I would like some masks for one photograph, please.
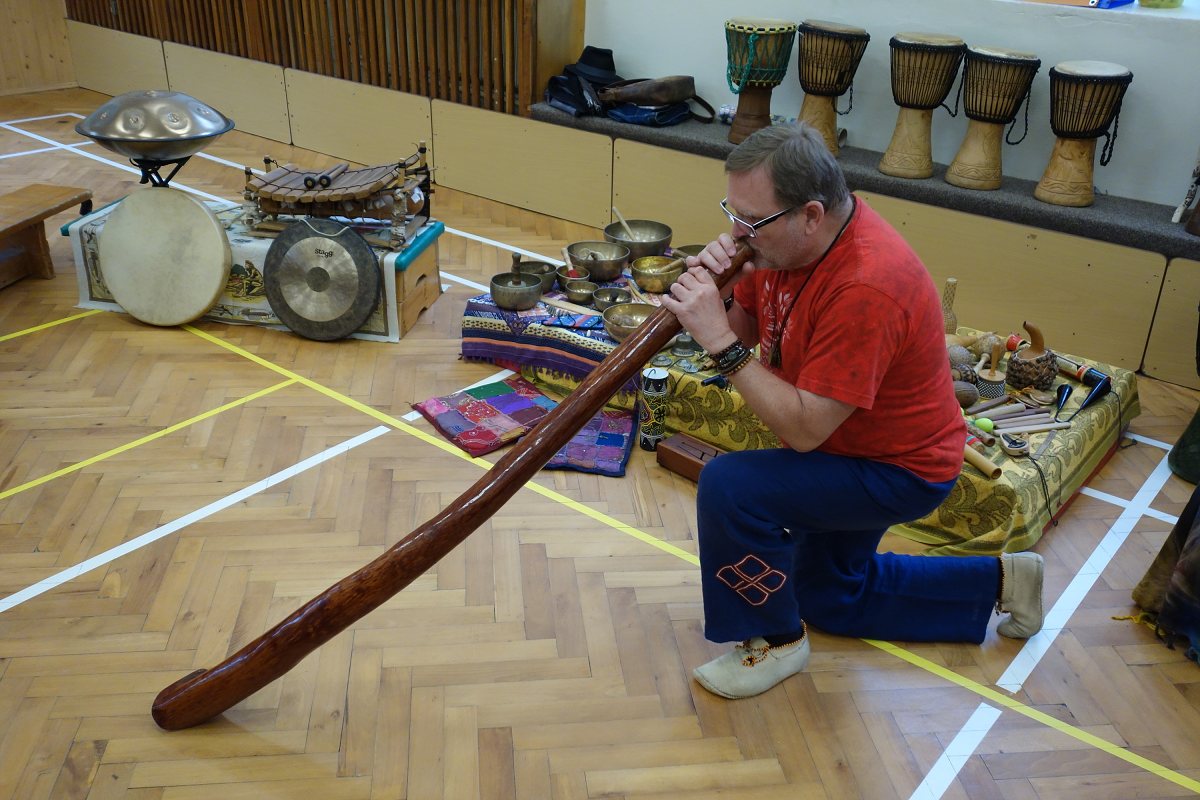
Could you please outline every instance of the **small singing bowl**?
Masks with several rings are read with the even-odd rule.
[[[590,280],[604,282],[614,281],[620,277],[630,257],[630,249],[623,244],[607,241],[583,241],[568,245],[567,253],[573,265],[586,269],[590,274]]]
[[[597,284],[591,281],[583,280],[572,280],[566,283],[564,290],[568,300],[573,303],[582,304],[590,304],[592,301],[592,295],[598,288]]]
[[[565,264],[557,268],[556,273],[558,285],[564,291],[566,291],[567,282],[579,280],[588,280],[591,276],[588,269],[571,265]]]
[[[604,236],[607,241],[623,244],[630,248],[630,260],[652,255],[662,255],[669,245],[672,237],[672,229],[664,223],[648,220],[635,219],[626,221],[633,235],[632,241],[621,222],[612,223],[604,228]]]
[[[684,264],[675,259],[664,256],[647,256],[635,260],[631,266],[631,274],[638,287],[645,291],[656,293],[664,293],[682,274],[685,268]]]
[[[647,318],[658,309],[655,305],[643,303],[620,303],[609,307],[602,312],[602,316],[605,329],[610,336],[620,343],[645,322]]]
[[[596,309],[602,311],[611,306],[622,303],[629,303],[632,299],[632,294],[628,290],[614,287],[606,287],[595,290],[592,295],[592,302]]]
[[[671,247],[672,252],[676,257],[685,256],[698,256],[705,248],[706,244],[689,244],[691,245],[675,246]]]
[[[542,294],[542,283],[539,276],[511,271],[494,275],[490,282],[490,292],[495,303],[500,308],[513,311],[527,310],[535,306]]]
[[[513,271],[537,276],[541,281],[543,293],[549,291],[554,287],[557,266],[548,262],[534,261],[514,262]]]

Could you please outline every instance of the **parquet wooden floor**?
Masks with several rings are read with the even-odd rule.
[[[1165,468],[1166,451],[1196,410],[1198,393],[1144,378],[1133,446],[1119,451],[1036,548],[1047,558],[1047,600],[1061,630],[1027,646],[991,634],[982,646],[868,642],[814,634],[810,669],[761,697],[732,703],[709,695],[690,680],[690,669],[722,650],[703,639],[694,540],[694,488],[637,449],[623,480],[564,471],[543,473],[437,566],[272,684],[209,724],[169,734],[154,726],[148,708],[159,689],[194,669],[213,665],[334,582],[371,560],[446,505],[482,473],[419,421],[405,421],[411,403],[482,381],[497,369],[457,359],[459,322],[465,301],[510,261],[509,246],[547,255],[596,231],[438,188],[433,211],[450,229],[439,243],[445,293],[399,344],[310,342],[286,333],[205,323],[190,329],[155,329],[113,312],[80,313],[71,250],[57,230],[70,213],[49,221],[56,280],[25,279],[0,294],[0,798],[322,798],[965,798],[1019,800],[1159,798],[1189,796],[1200,787],[1200,668],[1129,620],[1131,592],[1193,489]],[[0,192],[38,181],[89,187],[99,207],[137,189],[136,174],[71,131],[76,120],[106,99],[88,91],[66,90],[0,99]],[[256,167],[264,154],[318,168],[337,159],[234,132],[219,141],[185,167],[175,183],[236,199],[245,163]],[[912,551],[914,544],[889,537],[887,546]]]

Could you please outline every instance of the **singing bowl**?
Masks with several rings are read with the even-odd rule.
[[[564,290],[568,300],[573,303],[586,305],[592,303],[592,294],[598,287],[597,283],[587,280],[573,280],[568,282]]]
[[[500,308],[513,311],[527,310],[536,305],[542,293],[542,283],[540,278],[534,275],[510,271],[493,276],[490,283],[490,291],[494,302]]]
[[[567,264],[558,267],[556,271],[557,282],[560,288],[565,292],[567,284],[572,281],[581,280],[588,280],[591,278],[590,271],[585,268]]]
[[[108,150],[132,159],[167,162],[181,160],[200,152],[221,135],[234,128],[234,122],[201,101],[180,92],[164,90],[144,90],[125,93],[107,101],[75,126],[76,132],[95,141]]]
[[[620,277],[630,257],[630,249],[622,244],[609,241],[583,241],[568,245],[567,252],[572,264],[587,270],[591,280],[601,282],[613,281]]]
[[[606,287],[595,290],[592,295],[592,302],[596,309],[602,311],[614,305],[622,303],[628,303],[632,301],[632,293],[625,289],[610,287]]]
[[[664,256],[646,256],[635,260],[631,266],[631,274],[638,287],[645,291],[656,293],[664,293],[682,274],[685,267],[675,259]]]
[[[626,221],[633,235],[632,241],[620,222],[610,224],[604,228],[604,236],[607,241],[628,245],[631,260],[650,255],[662,255],[670,243],[672,236],[672,229],[664,223],[648,220],[635,219]]]
[[[651,314],[659,309],[656,305],[644,303],[620,303],[609,307],[603,311],[602,316],[605,329],[611,337],[618,342],[622,342],[647,320]]]
[[[670,250],[677,256],[698,256],[705,248],[706,244],[688,244],[690,245],[674,246]]]
[[[543,293],[551,290],[555,284],[557,265],[548,262],[536,261],[520,261],[514,263],[513,272],[534,275],[540,279]]]

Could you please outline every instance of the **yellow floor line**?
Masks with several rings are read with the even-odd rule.
[[[36,326],[9,334],[0,335],[0,342],[5,341],[41,331],[52,327],[104,312],[100,310],[90,310],[85,312]]]
[[[888,642],[866,639],[863,641],[974,693],[994,704],[1015,711],[1062,733],[1194,792],[1200,793],[1200,781],[1194,780],[1095,735],[1082,730],[1026,705],[1001,692],[973,681],[951,670]]]
[[[296,380],[288,380],[258,391],[165,428],[92,457],[20,485],[12,487],[0,493],[0,501],[4,499],[62,476],[76,471],[165,436],[215,415],[286,387],[295,384]]]
[[[1200,793],[1200,783],[1181,774],[1023,704],[1001,692],[967,678],[891,643],[865,639],[867,643],[970,691],[997,705],[1015,711],[1058,731],[1185,788]],[[217,345],[298,382],[335,400],[357,409],[382,422],[410,434],[447,452],[489,470],[493,464],[483,459],[471,457],[455,446],[378,410],[272,363],[237,346],[191,326],[183,326],[189,331]],[[659,539],[541,485],[531,482],[525,487],[613,528],[694,565],[700,564],[698,557],[668,542]]]

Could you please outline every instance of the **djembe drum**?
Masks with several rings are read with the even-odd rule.
[[[727,80],[730,90],[738,96],[738,105],[728,138],[729,142],[738,144],[755,131],[770,125],[770,99],[773,88],[779,85],[785,77],[798,25],[788,21],[738,18],[727,20],[725,26],[728,53]]]
[[[1094,200],[1093,175],[1096,139],[1103,134],[1106,140],[1100,159],[1102,167],[1110,160],[1117,130],[1116,123],[1124,94],[1133,77],[1131,70],[1118,64],[1096,61],[1073,61],[1059,63],[1050,70],[1051,98],[1051,127],[1057,138],[1048,164],[1034,192],[1036,198],[1047,203],[1076,207],[1090,206]],[[1111,123],[1113,127],[1112,135],[1107,132]]]
[[[836,156],[839,152],[836,121],[836,100],[850,88],[860,61],[870,39],[869,34],[863,29],[832,22],[805,19],[799,26],[799,46],[798,65],[801,86],[805,93],[798,119],[811,125],[822,134],[831,153]]]
[[[933,110],[944,104],[956,78],[966,47],[962,39],[938,34],[898,33],[890,39],[891,57],[891,82],[894,101],[900,107],[892,139],[878,166],[880,172],[900,178],[926,178],[932,175],[931,128]]]
[[[1014,122],[1022,103],[1027,101],[1033,79],[1040,67],[1040,59],[1032,54],[997,48],[968,47],[965,56],[963,86],[964,111],[968,118],[968,128],[960,147],[945,176],[947,182],[963,188],[982,190],[999,189],[1002,179],[1002,160],[1001,149],[1004,126]]]

